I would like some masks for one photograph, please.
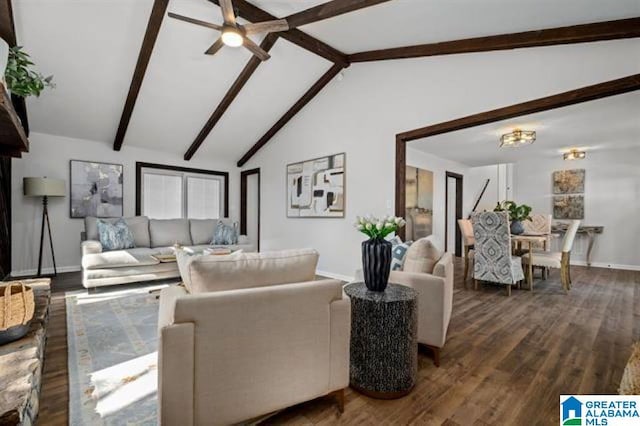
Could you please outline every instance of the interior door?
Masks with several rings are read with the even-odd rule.
[[[241,172],[241,234],[247,235],[253,244],[260,250],[260,172],[259,168]]]

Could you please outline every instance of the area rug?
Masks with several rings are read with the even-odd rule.
[[[165,286],[144,286],[124,289],[68,292],[66,296],[69,386],[69,424],[73,426],[88,425],[157,425],[157,326],[158,304],[157,295],[148,292]]]

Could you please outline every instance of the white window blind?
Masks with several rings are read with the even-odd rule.
[[[142,168],[141,209],[142,214],[151,218],[158,219],[186,218],[199,219],[215,219],[224,217],[224,203],[225,177],[217,175],[147,167]]]

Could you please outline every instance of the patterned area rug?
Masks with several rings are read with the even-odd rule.
[[[150,290],[165,287],[161,285],[109,289],[105,290],[68,292],[66,296],[68,347],[69,393],[69,425],[90,425],[157,425],[157,325],[158,305],[157,294],[149,294]]]

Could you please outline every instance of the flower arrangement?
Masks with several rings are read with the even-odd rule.
[[[354,227],[372,239],[383,239],[388,235],[395,232],[399,229],[405,226],[406,222],[402,217],[386,216],[380,219],[370,215],[365,216],[367,217],[362,217],[358,216],[354,225]]]

